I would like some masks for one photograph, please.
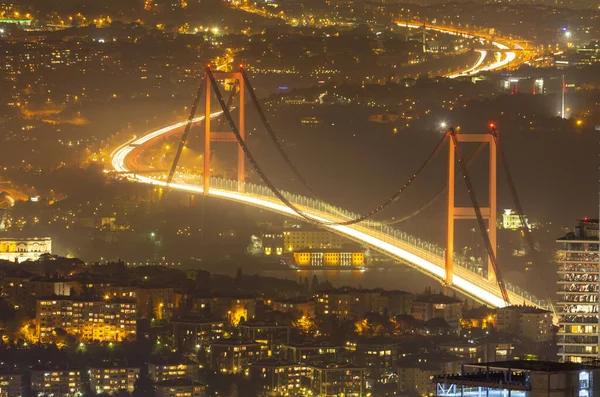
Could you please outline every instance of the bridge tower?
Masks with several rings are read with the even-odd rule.
[[[231,142],[236,144],[237,150],[237,186],[238,192],[244,192],[245,172],[245,155],[234,134],[232,131],[213,131],[211,128],[211,99],[213,90],[206,72],[204,78],[206,82],[205,87],[205,130],[204,153],[203,190],[206,195],[210,187],[210,164],[211,142]],[[227,106],[231,107],[237,89],[238,107],[239,116],[237,128],[242,139],[245,139],[245,113],[244,80],[241,72],[227,72],[211,71],[217,81],[228,81],[228,83],[233,83],[230,100]]]
[[[447,229],[447,239],[445,263],[445,283],[450,286],[453,281],[454,257],[454,224],[456,220],[477,219],[474,207],[455,207],[455,178],[456,146],[452,139],[449,139],[448,195],[447,206],[448,206]],[[497,147],[492,133],[480,134],[462,134],[456,133],[457,142],[476,143],[487,143],[489,151],[489,202],[487,207],[481,207],[481,213],[484,219],[488,220],[488,233],[489,237],[495,257],[497,248],[496,225],[496,195],[497,161],[496,155]],[[496,276],[490,259],[488,257],[488,282],[496,282]]]

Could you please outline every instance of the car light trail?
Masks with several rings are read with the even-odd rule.
[[[164,187],[197,194],[204,193],[202,186],[179,183],[172,183],[167,186],[166,182],[135,174],[135,170],[128,169],[126,164],[127,156],[136,148],[150,141],[184,126],[187,121],[182,121],[149,133],[139,138],[134,138],[114,150],[111,154],[111,161],[116,172],[129,173],[129,177],[138,182]],[[416,267],[432,275],[442,281],[445,275],[445,269],[431,262],[401,248],[359,230],[354,226],[332,225],[325,227],[331,230],[357,241],[373,247],[394,257],[411,263]],[[211,188],[208,193],[212,196],[219,197],[271,210],[275,212],[294,217],[298,216],[293,210],[283,204],[259,197],[241,193]],[[455,274],[454,279],[454,287],[493,307],[504,307],[505,303],[502,298]],[[310,212],[310,209],[305,209],[305,214],[317,221],[324,222],[336,221],[334,219],[328,219]],[[204,120],[204,116],[193,119],[194,123]],[[223,112],[216,112],[210,115],[212,119]]]
[[[503,68],[516,59],[516,53],[512,51],[505,51],[511,48],[505,44],[496,41],[492,41],[492,45],[503,51],[499,53],[501,58],[497,61],[485,66],[481,66],[488,54],[488,51],[484,50],[476,50],[481,53],[474,66],[466,70],[447,76],[449,78],[453,78],[473,75],[483,71],[491,71]],[[446,27],[441,27],[425,24],[425,29],[435,31],[446,34],[458,36],[471,39],[475,38],[488,39],[484,36],[480,36],[469,32]],[[397,22],[398,26],[412,29],[423,28],[423,24]],[[515,50],[521,50],[524,48],[517,44],[513,44]],[[506,56],[502,56],[503,52]]]

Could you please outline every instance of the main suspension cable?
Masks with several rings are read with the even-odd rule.
[[[283,202],[287,207],[291,209],[297,214],[310,222],[323,226],[342,226],[356,224],[369,218],[397,200],[401,194],[429,164],[435,157],[445,142],[447,135],[444,135],[427,159],[399,190],[382,204],[366,214],[350,220],[338,222],[325,222],[317,220],[300,210],[292,203],[272,184],[251,153],[244,140],[241,136],[229,111],[226,106],[217,83],[211,70],[207,68],[207,74],[215,92],[218,100],[234,134],[246,156],[257,173],[273,194]]]
[[[495,126],[492,126],[491,131],[496,147],[498,153],[501,166],[503,167],[511,195],[519,216],[522,231],[531,253],[533,266],[539,266],[539,257],[531,231],[526,221],[525,214],[517,189],[504,152],[500,145],[499,135]],[[545,292],[546,298],[550,308],[556,315],[552,299],[546,290]]]
[[[500,289],[503,299],[506,304],[510,304],[508,293],[499,269],[497,263],[496,256],[482,214],[474,189],[469,176],[467,167],[455,132],[453,128],[450,128],[448,132],[453,142],[458,157],[458,161],[461,168],[464,180],[475,212],[479,227],[482,236],[496,277],[497,283]],[[496,227],[496,225],[490,225],[490,227]]]
[[[276,148],[281,156],[296,176],[311,194],[316,198],[319,197],[311,186],[301,174],[297,168],[293,163],[284,149],[279,140],[274,132],[258,99],[248,76],[244,69],[245,68],[239,68],[246,86],[248,89],[251,99],[254,104],[256,109],[263,124]]]
[[[437,200],[447,191],[448,185],[446,184],[441,190],[437,192],[435,196],[428,202],[424,205],[412,213],[399,219],[385,222],[386,225],[393,225],[404,222],[414,217],[419,214],[423,211],[428,208]],[[478,154],[482,151],[486,144],[487,143],[481,143],[473,154],[469,158],[467,161],[467,167],[470,167],[473,162]],[[457,176],[460,171],[459,171],[456,172]]]
[[[206,79],[204,75],[203,77],[197,91],[196,97],[195,98],[186,124],[185,129],[180,142],[172,165],[166,180],[167,185],[170,184],[173,178],[176,171],[177,165],[181,155],[183,149],[187,141],[187,138],[193,122],[194,117],[196,113],[199,102],[206,83]],[[208,115],[205,117],[209,117]]]

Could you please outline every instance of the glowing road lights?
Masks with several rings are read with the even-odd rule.
[[[447,123],[444,121],[443,120],[440,124],[440,128],[444,129],[447,128]]]
[[[421,254],[421,250],[399,240],[390,241],[388,235],[383,235],[360,224],[348,226],[342,225],[329,225],[325,223],[339,221],[335,216],[308,207],[300,208],[309,217],[318,222],[324,223],[324,227],[333,232],[340,234],[364,245],[371,247],[409,264],[423,272],[432,276],[439,280],[445,280],[445,271],[441,257],[433,256],[428,252]],[[168,185],[165,181],[158,180],[134,174],[126,165],[127,156],[136,148],[150,141],[184,126],[187,121],[183,121],[160,129],[138,138],[133,139],[115,150],[111,155],[112,164],[115,170],[126,173],[130,172],[129,176],[136,181],[160,187],[167,187],[185,192],[204,194],[203,187],[184,183],[172,183]],[[460,269],[453,275],[453,287],[476,299],[493,307],[505,307],[505,303],[496,290],[496,286],[489,284],[479,276],[471,273],[465,269]],[[218,197],[270,210],[287,216],[298,217],[296,212],[274,198],[219,189],[211,188],[208,192],[211,196]],[[194,118],[193,122],[202,121],[203,117]],[[212,113],[210,118],[218,116],[221,112]],[[154,231],[149,234],[154,239]],[[516,297],[511,300],[521,299]]]
[[[491,130],[492,129],[496,128],[496,124],[493,122],[489,122],[488,126]]]

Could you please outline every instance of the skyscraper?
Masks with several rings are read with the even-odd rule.
[[[598,219],[583,218],[573,232],[557,240],[558,246],[558,296],[557,308],[558,314],[561,318],[558,338],[559,356],[562,362],[583,362],[599,358],[599,326],[598,307],[600,266],[599,265],[599,232]]]

